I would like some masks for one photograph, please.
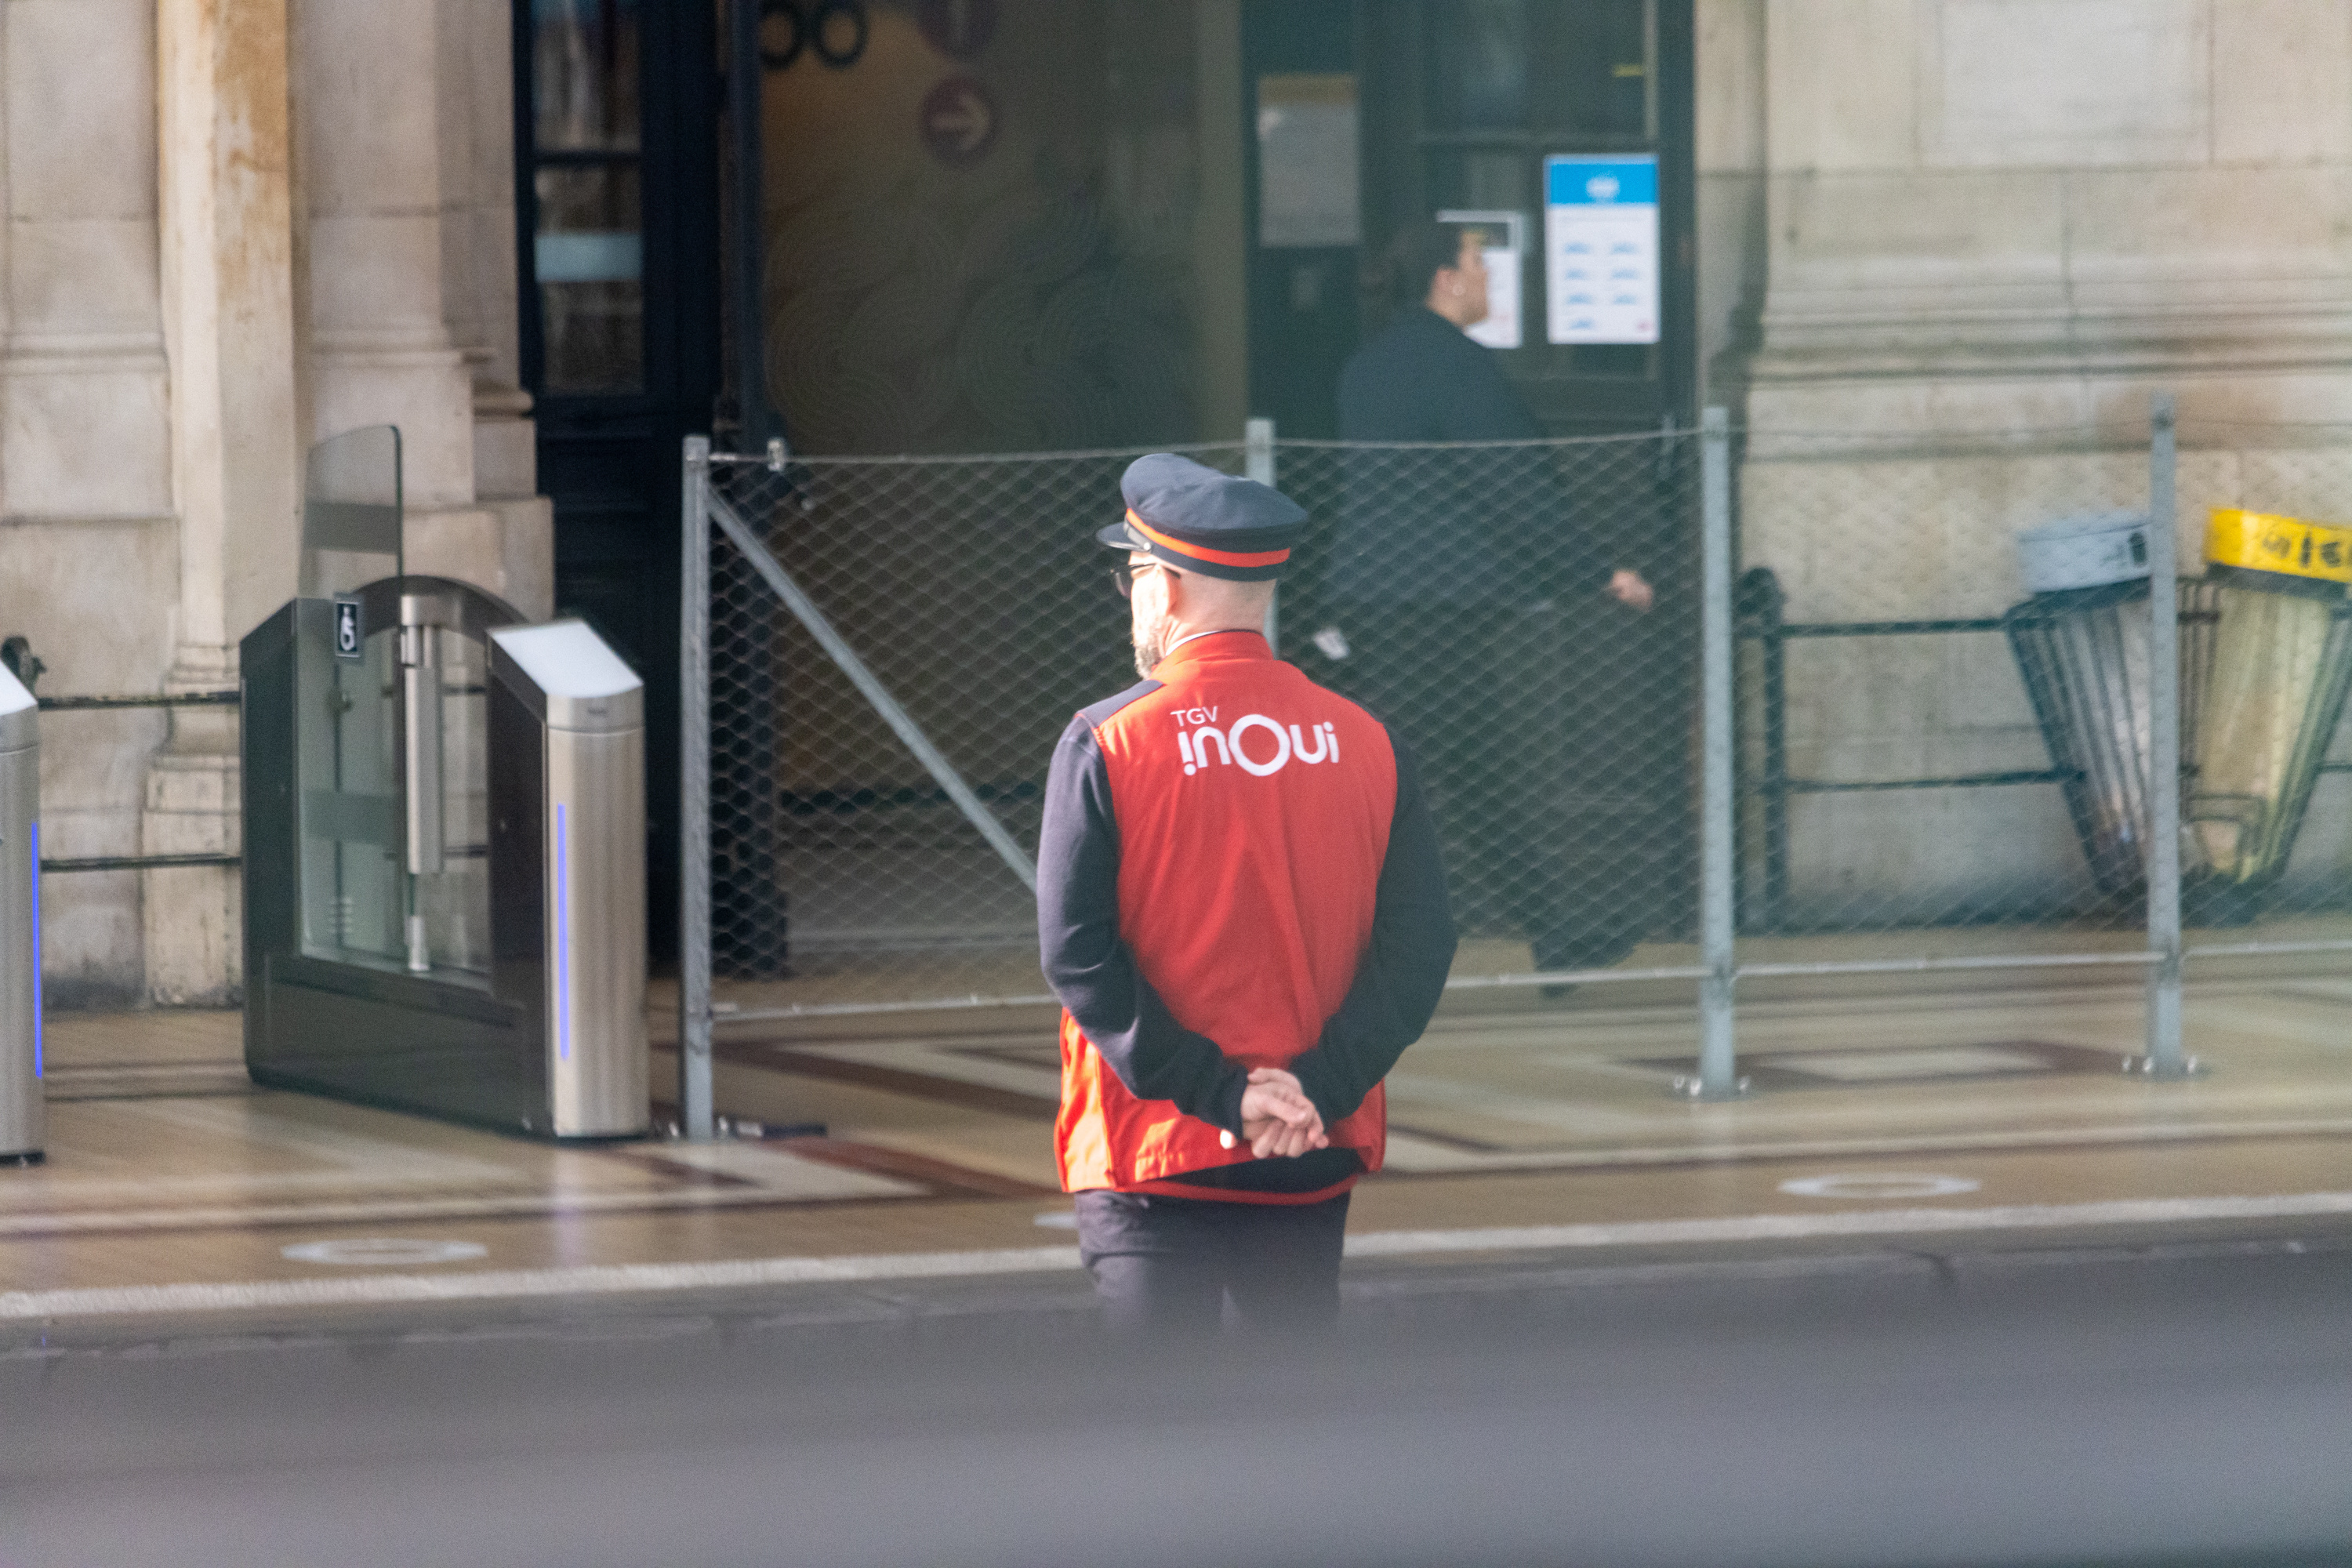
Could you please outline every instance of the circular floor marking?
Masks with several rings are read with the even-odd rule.
[[[1036,1215],[1033,1222],[1037,1227],[1055,1229],[1075,1229],[1076,1226],[1076,1217],[1074,1212],[1055,1211]]]
[[[334,1266],[407,1266],[463,1261],[480,1258],[488,1255],[485,1246],[462,1241],[373,1237],[330,1240],[289,1246],[281,1249],[281,1256],[289,1260]]]
[[[1779,1184],[1779,1191],[1790,1195],[1838,1199],[1911,1199],[1958,1195],[1978,1191],[1981,1183],[1970,1178],[1945,1175],[1908,1173],[1878,1173],[1819,1176],[1789,1180]]]

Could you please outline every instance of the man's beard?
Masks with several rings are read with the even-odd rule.
[[[1166,656],[1168,623],[1163,617],[1146,626],[1137,626],[1133,633],[1135,667],[1139,676],[1148,678]]]

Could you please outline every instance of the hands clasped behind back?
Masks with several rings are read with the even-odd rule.
[[[1255,1158],[1292,1157],[1330,1146],[1321,1118],[1294,1075],[1280,1068],[1262,1068],[1252,1070],[1241,1103],[1244,1133]]]

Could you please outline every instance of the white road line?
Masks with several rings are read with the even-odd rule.
[[[2072,1205],[1859,1210],[1814,1215],[1765,1215],[1708,1219],[1433,1231],[1373,1232],[1349,1237],[1345,1247],[1349,1257],[1381,1257],[1450,1252],[1475,1252],[1815,1238],[1820,1237],[2081,1227],[2352,1214],[2352,1192],[2267,1196],[2126,1200]]]
[[[1058,1247],[975,1252],[779,1258],[683,1264],[609,1266],[529,1270],[374,1275],[339,1279],[0,1292],[0,1321],[121,1314],[432,1302],[616,1293],[636,1293],[898,1279],[971,1276],[1074,1269],[1079,1266],[1076,1247]]]
[[[982,1251],[776,1258],[695,1263],[364,1276],[339,1279],[0,1292],[0,1321],[129,1314],[371,1305],[704,1289],[1073,1270],[1079,1266],[1076,1248],[1047,1247]],[[1968,1232],[2005,1231],[2352,1215],[2352,1191],[2266,1196],[2139,1199],[2070,1205],[1889,1209],[1625,1223],[1363,1233],[1348,1238],[1347,1254],[1358,1258]]]

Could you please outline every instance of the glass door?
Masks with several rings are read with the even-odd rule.
[[[1560,433],[1654,428],[1668,416],[1685,426],[1695,418],[1690,0],[1392,0],[1373,6],[1366,100],[1384,123],[1368,128],[1367,196],[1382,213],[1381,235],[1417,218],[1468,213],[1520,237],[1516,342],[1496,350],[1538,416]]]

